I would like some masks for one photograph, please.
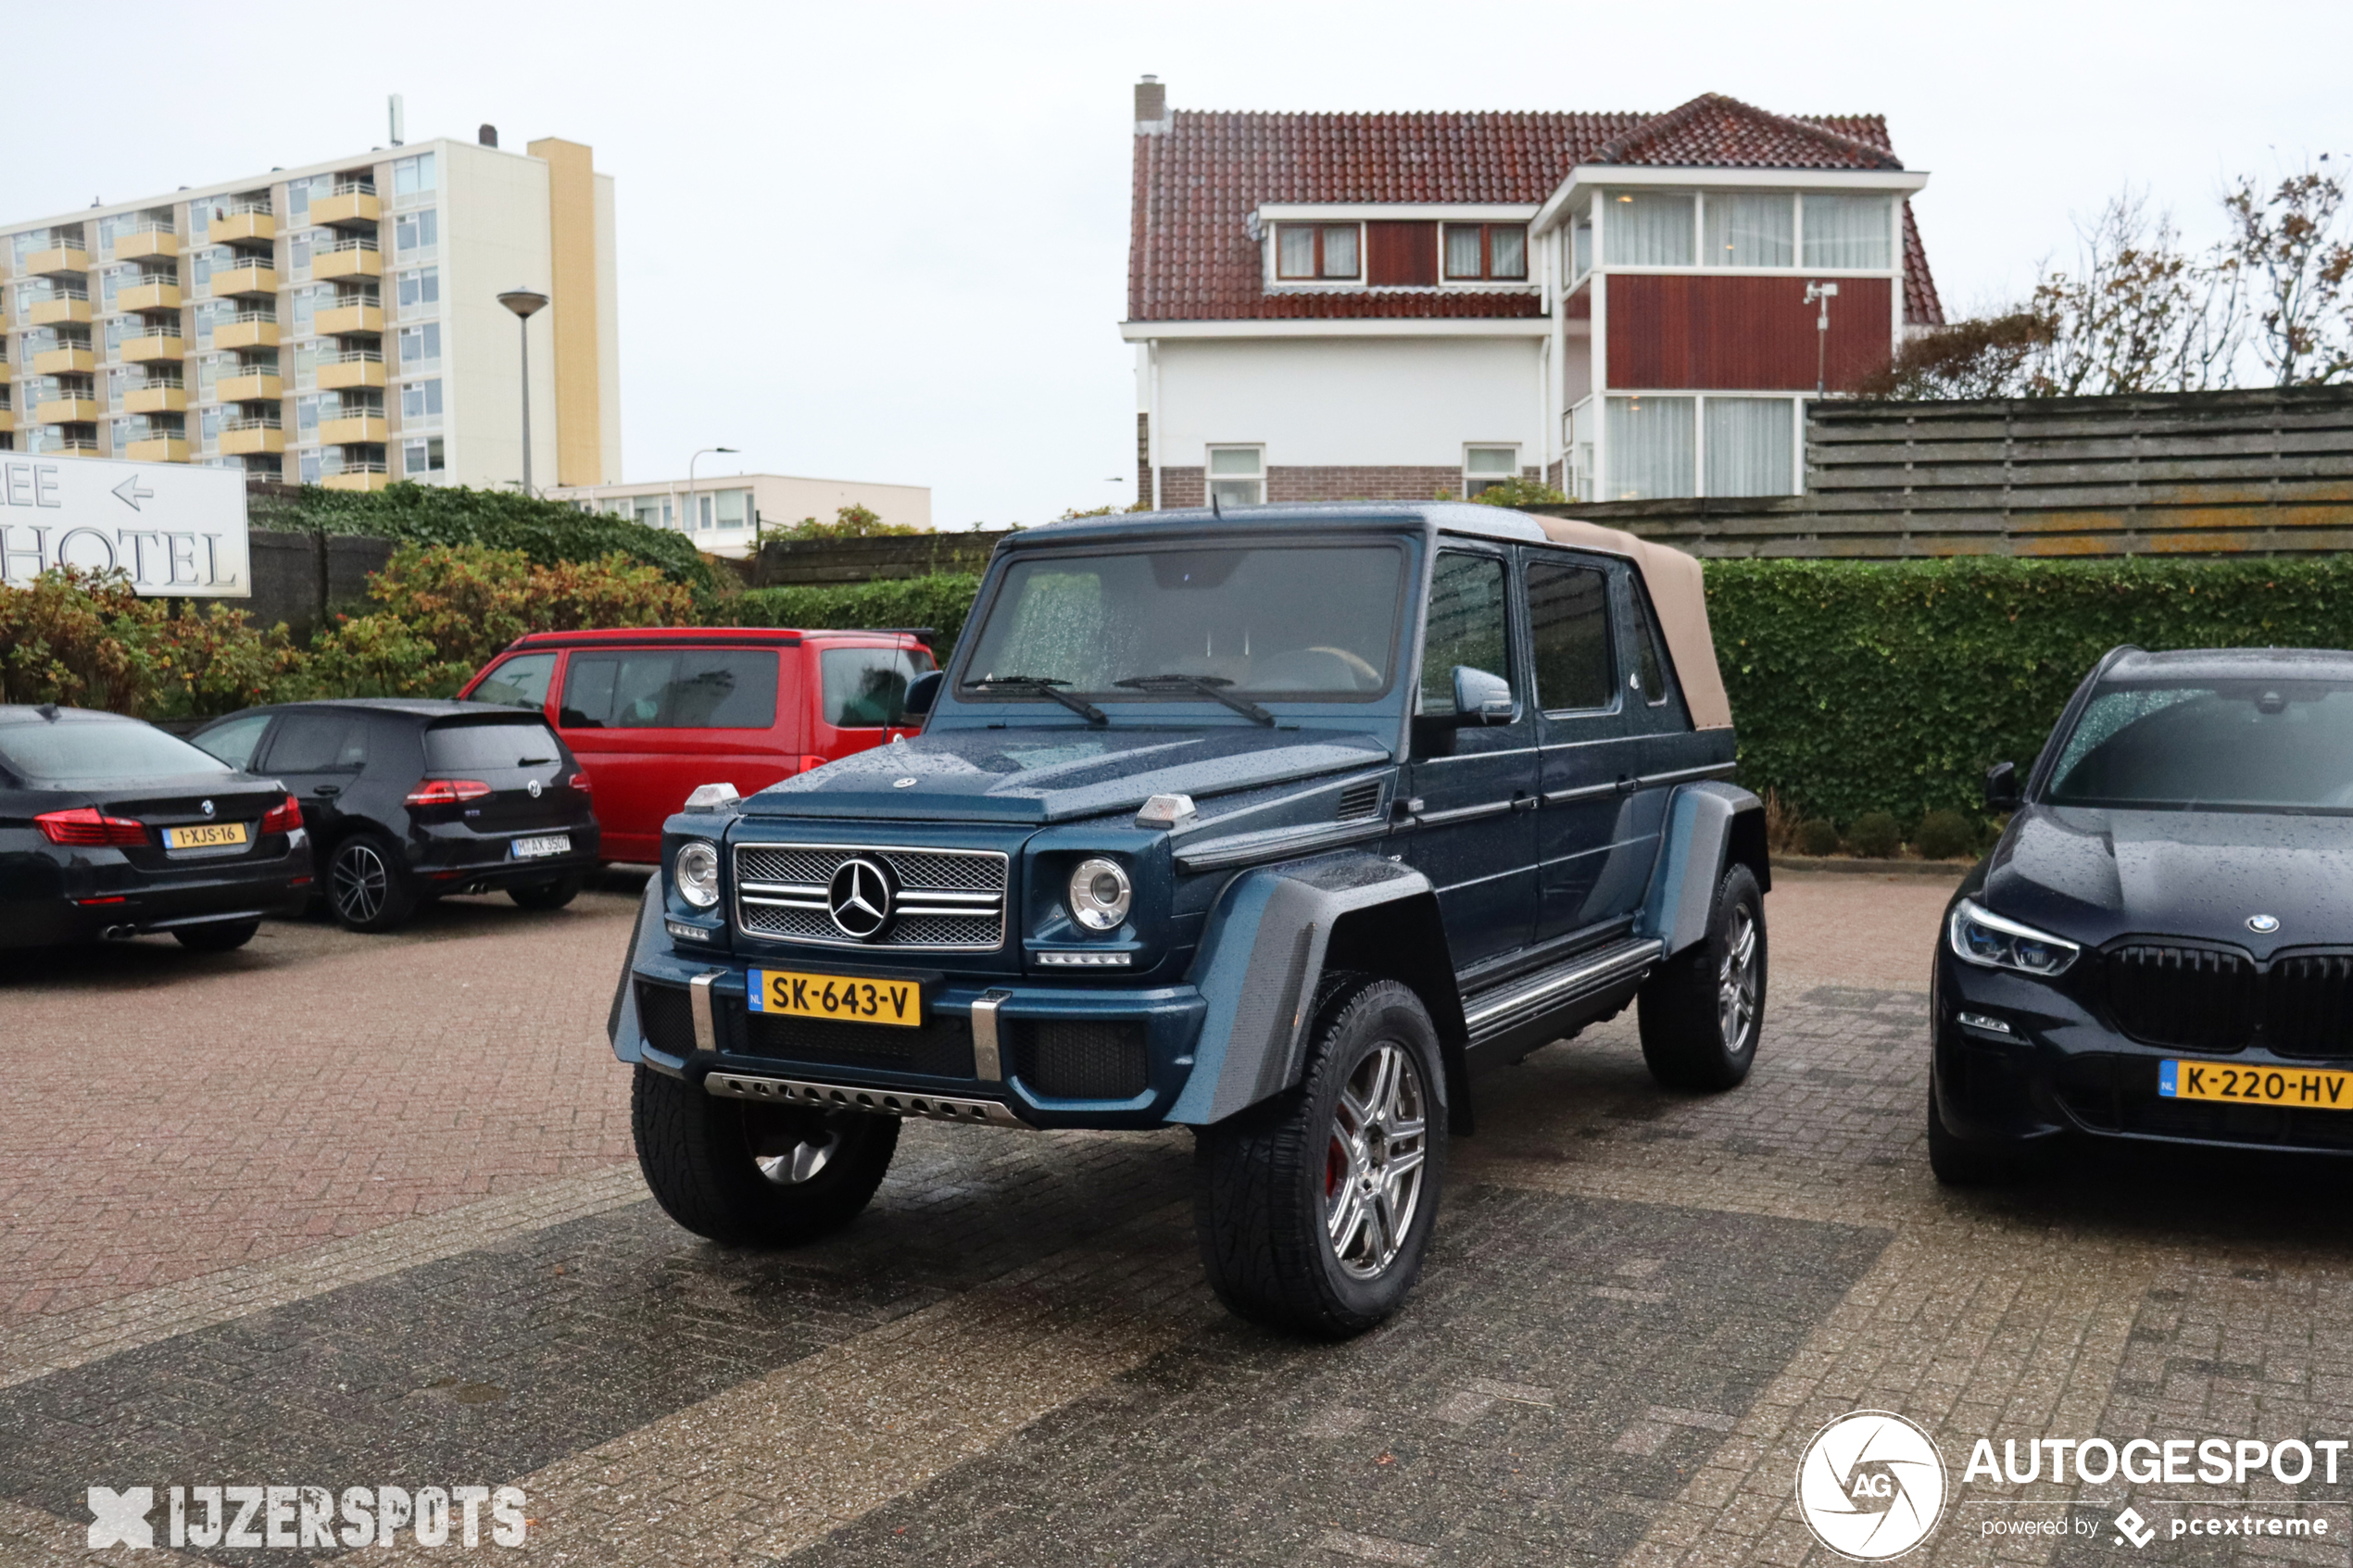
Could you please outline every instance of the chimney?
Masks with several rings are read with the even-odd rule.
[[[478,128],[478,144],[488,148],[497,148],[498,144],[497,130],[494,124],[484,123]]]
[[[1163,134],[1172,128],[1167,106],[1165,87],[1155,75],[1144,75],[1134,89],[1134,129],[1136,135]]]

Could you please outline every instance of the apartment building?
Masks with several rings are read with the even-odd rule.
[[[831,522],[842,508],[860,505],[875,512],[883,522],[929,531],[932,518],[930,490],[923,486],[772,474],[703,475],[694,479],[555,488],[547,492],[550,498],[569,501],[578,510],[631,516],[644,524],[687,533],[704,554],[739,558],[751,555],[761,528],[780,529],[810,517]]]
[[[1804,403],[1856,387],[1912,332],[1944,320],[1910,205],[1929,177],[1902,164],[1878,115],[1788,116],[1710,94],[1663,113],[1265,113],[1174,110],[1165,85],[1149,77],[1136,88],[1128,313],[1121,333],[1136,349],[1139,492],[1164,506],[1471,495],[1512,476],[1541,479],[1582,500],[1794,494],[1804,486]]]
[[[596,483],[619,476],[621,463],[612,180],[595,171],[589,147],[554,138],[503,151],[487,125],[475,142],[438,139],[0,228],[0,317],[7,400],[0,409],[0,449],[226,466],[288,482],[370,491],[401,480],[509,487],[522,480],[523,360],[517,320],[497,295],[522,286],[551,298],[527,327],[534,483]]]

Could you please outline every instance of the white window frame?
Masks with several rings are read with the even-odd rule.
[[[1203,453],[1204,503],[1216,496],[1218,505],[1253,506],[1266,504],[1267,468],[1265,445],[1261,443],[1223,443],[1208,445]],[[1231,471],[1221,477],[1216,471],[1217,454],[1245,452],[1254,455],[1256,461],[1255,472],[1248,475]],[[1229,487],[1250,486],[1252,494],[1246,498],[1239,495],[1220,495],[1219,485]]]
[[[1365,287],[1366,261],[1366,237],[1363,220],[1343,218],[1290,219],[1265,225],[1264,261],[1265,285],[1286,290],[1356,290]],[[1280,270],[1280,232],[1286,227],[1302,227],[1315,229],[1317,272],[1313,276],[1286,276]],[[1323,256],[1323,229],[1352,227],[1356,231],[1356,269],[1352,276],[1327,276],[1321,270]]]
[[[1466,442],[1462,451],[1463,499],[1469,500],[1489,486],[1521,478],[1520,444],[1514,442]],[[1509,452],[1510,467],[1500,477],[1491,473],[1475,473],[1470,461],[1473,452]]]

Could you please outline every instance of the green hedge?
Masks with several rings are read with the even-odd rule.
[[[715,587],[711,569],[683,533],[647,526],[619,515],[578,512],[570,504],[527,496],[516,492],[400,483],[375,493],[336,491],[305,485],[296,496],[256,495],[249,499],[249,523],[258,528],[370,535],[422,545],[477,545],[522,552],[535,566],[552,567],[563,561],[597,561],[617,553],[658,569],[670,579],[707,595]]]
[[[794,585],[746,591],[729,602],[732,618],[739,624],[827,629],[869,627],[933,628],[937,633],[934,648],[944,665],[960,633],[980,581],[975,573],[943,573],[911,579],[881,580],[841,585]]]
[[[2353,646],[2353,558],[2241,560],[2131,558],[2100,561],[1974,558],[1887,564],[1776,560],[1708,560],[1705,569],[1711,625],[1740,736],[1741,783],[1755,790],[1775,789],[1795,810],[1848,824],[1867,811],[1886,809],[1906,824],[1940,807],[1982,816],[1982,774],[1995,760],[2031,764],[2072,690],[2102,654],[2124,642],[2156,649],[2233,646]]]

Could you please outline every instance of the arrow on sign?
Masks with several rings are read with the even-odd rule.
[[[139,500],[154,497],[154,492],[141,484],[138,476],[134,475],[115,488],[111,492],[135,511],[140,511]]]

